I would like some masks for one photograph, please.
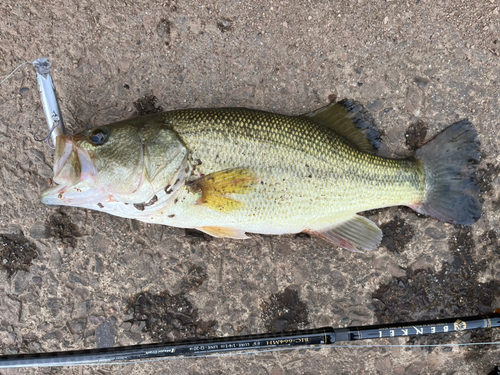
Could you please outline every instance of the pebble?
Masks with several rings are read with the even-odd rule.
[[[20,315],[21,307],[21,302],[11,298],[6,295],[0,295],[0,323],[7,325],[14,325],[18,323]]]
[[[102,348],[111,347],[114,345],[116,334],[116,319],[111,317],[108,321],[103,323],[97,327],[95,334],[97,348]]]
[[[31,238],[36,239],[42,239],[49,238],[50,236],[50,228],[44,223],[40,221],[37,221],[31,226],[29,234]]]
[[[16,294],[20,294],[24,292],[28,286],[30,281],[32,277],[30,273],[22,270],[18,270],[13,278],[13,283],[14,291]]]
[[[78,334],[82,332],[85,328],[87,324],[87,319],[85,318],[79,318],[81,319],[76,319],[68,323],[68,325],[70,329],[73,334]]]

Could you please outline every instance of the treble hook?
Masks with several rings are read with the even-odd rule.
[[[42,142],[47,141],[48,146],[52,149],[55,149],[55,145],[51,145],[51,142],[49,141],[52,137],[52,133],[56,130],[57,127],[61,126],[61,122],[58,116],[54,112],[52,116],[53,122],[53,124],[49,130],[48,134],[43,138],[39,139],[38,137],[37,139],[38,130],[33,136],[34,140],[38,142]]]

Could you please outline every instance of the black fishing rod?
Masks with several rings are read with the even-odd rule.
[[[301,331],[199,339],[190,339],[176,342],[147,344],[130,346],[70,351],[0,356],[0,368],[56,366],[93,365],[119,363],[173,357],[197,357],[235,352],[253,352],[261,350],[273,350],[322,345],[329,345],[337,342],[396,337],[404,337],[444,333],[485,328],[500,328],[500,309],[494,313],[485,315],[424,321],[338,328],[327,327]]]

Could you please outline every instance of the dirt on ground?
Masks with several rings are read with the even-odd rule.
[[[0,354],[29,353],[127,345],[195,337],[226,336],[328,326],[334,327],[481,314],[500,308],[500,145],[500,3],[495,0],[400,0],[207,2],[187,0],[137,2],[4,0],[0,4],[0,79],[24,62],[48,56],[53,64],[52,76],[68,133],[148,113],[171,109],[240,106],[288,114],[302,114],[343,98],[356,99],[372,114],[382,135],[381,156],[405,158],[452,123],[468,118],[478,130],[482,155],[477,178],[484,202],[482,218],[470,227],[452,226],[399,207],[371,211],[364,214],[384,230],[385,239],[378,250],[365,254],[352,253],[307,235],[264,236],[251,234],[249,240],[216,239],[196,231],[147,224],[84,209],[41,205],[38,194],[52,184],[53,151],[46,143],[34,141],[48,132],[31,64],[25,65],[0,86]],[[500,361],[500,346],[488,346],[328,348],[271,352],[249,355],[170,360],[123,365],[0,370],[0,374],[212,374],[216,373],[281,374],[488,374]],[[484,330],[434,336],[373,341],[365,344],[458,344],[500,341],[500,330]]]

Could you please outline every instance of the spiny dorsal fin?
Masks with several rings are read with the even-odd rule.
[[[362,151],[374,154],[378,149],[380,145],[380,135],[378,129],[375,127],[373,118],[361,104],[355,101],[345,99],[337,103],[328,105],[315,111],[302,115],[310,118],[316,122],[328,127],[351,142],[355,146]]]
[[[364,217],[355,214],[352,218],[338,225],[333,227],[315,231],[311,230],[306,232],[310,234],[324,239],[341,247],[354,252],[362,252],[359,250],[369,251],[377,249],[382,239],[382,231],[370,220]]]
[[[195,192],[201,193],[201,197],[198,199],[197,203],[222,212],[231,212],[240,209],[244,204],[228,196],[228,194],[245,194],[252,191],[257,180],[249,170],[245,168],[234,168],[212,173],[188,183],[188,186]]]

